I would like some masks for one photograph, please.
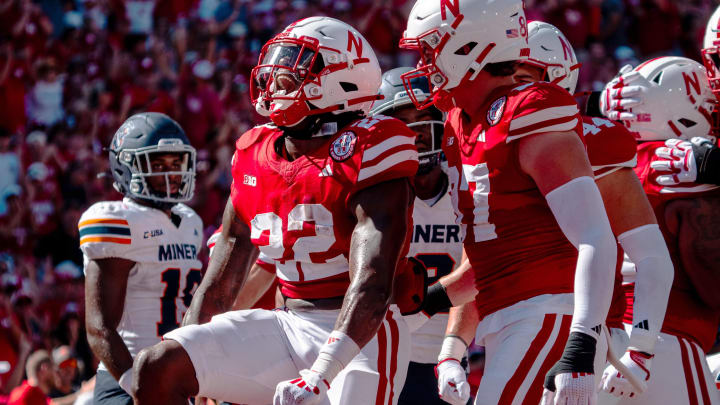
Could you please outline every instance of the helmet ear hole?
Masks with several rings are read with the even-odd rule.
[[[662,77],[663,75],[663,71],[660,71],[651,81],[657,84],[661,84]]]
[[[468,55],[477,45],[477,42],[472,41],[467,43],[459,48],[454,52],[455,55],[464,56]]]
[[[689,119],[685,118],[681,118],[677,121],[679,122],[687,128],[690,128],[696,125],[697,123]]]
[[[357,91],[358,90],[358,86],[356,84],[348,82],[339,82],[339,84],[344,91],[347,92]]]

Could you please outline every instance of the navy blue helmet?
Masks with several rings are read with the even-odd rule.
[[[193,197],[195,181],[195,165],[196,151],[192,146],[180,125],[165,114],[150,112],[133,115],[128,118],[115,133],[109,149],[110,166],[116,190],[128,197],[144,200],[156,206],[166,207],[189,200]],[[152,154],[166,154],[176,153],[182,156],[182,167],[180,171],[153,172],[150,162]],[[154,190],[147,181],[151,176],[165,176],[166,190]],[[176,193],[171,192],[169,176],[181,176],[181,185]]]
[[[384,98],[376,102],[370,113],[370,116],[380,114],[393,116],[393,112],[399,109],[409,108],[414,109],[416,108],[408,94],[400,75],[415,69],[410,67],[399,67],[383,73],[379,92]],[[422,132],[425,128],[430,135],[431,143],[428,150],[419,153],[419,174],[426,173],[439,164],[442,158],[442,150],[441,145],[444,127],[445,114],[433,106],[427,109],[431,114],[433,119],[405,123],[416,132]],[[424,77],[411,80],[413,93],[420,102],[430,96],[430,92],[427,81]]]

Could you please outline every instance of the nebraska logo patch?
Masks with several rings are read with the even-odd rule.
[[[332,159],[338,162],[344,161],[348,159],[353,155],[356,141],[357,137],[352,131],[345,131],[336,139],[331,144],[329,149],[329,153]]]
[[[487,113],[487,118],[488,124],[492,126],[497,124],[501,120],[504,110],[507,98],[505,95],[492,103]]]

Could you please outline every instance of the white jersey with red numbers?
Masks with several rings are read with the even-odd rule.
[[[430,284],[437,282],[440,278],[450,273],[462,261],[462,242],[460,232],[460,226],[456,224],[449,193],[445,192],[438,201],[424,201],[416,197],[413,212],[413,230],[409,254],[424,263],[428,272],[428,280]],[[430,318],[426,323],[411,334],[412,343],[410,360],[417,363],[436,364],[442,344],[448,319],[448,311],[441,311]]]
[[[231,198],[238,217],[250,227],[252,243],[259,247],[262,261],[274,260],[282,292],[286,297],[310,299],[344,296],[349,284],[348,260],[351,236],[355,225],[354,217],[349,207],[351,199],[358,191],[376,184],[394,179],[413,177],[418,167],[417,152],[414,144],[415,134],[401,121],[386,116],[377,116],[356,121],[327,139],[327,143],[313,152],[291,161],[281,158],[276,151],[276,144],[283,133],[274,126],[259,126],[245,133],[237,142],[237,149],[233,158]]]
[[[123,314],[117,330],[132,356],[136,356],[142,349],[158,343],[164,334],[178,327],[195,290],[202,278],[202,263],[196,258],[202,247],[202,221],[192,209],[180,203],[172,207],[172,214],[177,218],[176,223],[163,211],[141,205],[125,197],[124,201],[109,201],[96,203],[85,211],[79,222],[80,246],[84,256],[85,267],[92,260],[108,258],[120,258],[136,262],[129,274],[126,290]]]
[[[638,162],[636,153],[637,143],[632,133],[622,125],[604,118],[583,116],[583,132],[589,159],[596,181],[623,168],[634,168]],[[618,262],[616,268],[612,301],[606,322],[609,328],[617,329],[619,333],[624,333],[622,322],[626,304],[624,292],[622,288],[622,276],[621,272],[623,252],[618,243]]]
[[[573,283],[578,252],[564,235],[533,179],[523,171],[518,160],[518,140],[528,136],[543,136],[547,133],[572,131],[582,140],[582,121],[576,102],[570,94],[556,85],[539,81],[514,88],[498,89],[488,98],[489,102],[480,108],[477,116],[468,118],[457,108],[451,111],[446,122],[443,148],[448,159],[452,198],[459,221],[465,232],[464,248],[473,268],[479,292],[476,301],[481,320],[476,331],[476,343],[486,347],[486,369],[493,372],[483,374],[475,401],[479,404],[539,404],[545,374],[560,357],[569,335],[573,309]],[[599,339],[594,364],[596,371],[605,365],[606,343],[604,336]]]
[[[479,115],[466,120],[458,107],[448,114],[443,146],[448,162],[452,196],[458,220],[465,233],[465,250],[475,272],[478,294],[476,300],[481,317],[520,301],[544,294],[572,293],[577,251],[564,236],[542,194],[531,177],[522,171],[518,159],[517,141],[527,136],[550,132],[573,131],[582,139],[582,123],[577,105],[570,94],[555,85],[543,81],[519,86],[513,89],[499,89],[489,97],[490,102],[478,110]]]

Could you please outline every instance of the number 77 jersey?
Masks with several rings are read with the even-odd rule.
[[[443,148],[448,160],[452,199],[458,221],[463,229],[465,250],[475,273],[476,285],[479,291],[476,300],[481,318],[520,301],[544,294],[572,293],[577,250],[568,242],[533,179],[522,170],[518,155],[517,141],[528,136],[544,136],[547,132],[574,131],[582,141],[582,121],[575,101],[569,93],[557,86],[546,82],[536,82],[509,89],[499,89],[489,97],[490,102],[480,108],[477,116],[466,119],[459,107],[451,111],[446,122]],[[549,160],[563,157],[559,151],[557,156],[548,156]]]
[[[350,241],[356,222],[349,201],[361,190],[389,180],[405,178],[410,180],[417,170],[418,164],[414,133],[401,121],[388,117],[376,116],[354,122],[327,139],[326,143],[314,151],[290,161],[280,156],[277,151],[284,150],[282,131],[272,126],[257,126],[241,136],[236,145],[237,150],[233,158],[231,198],[236,214],[251,230],[251,242],[260,249],[260,261],[274,264],[283,295],[292,298],[314,299],[343,296],[349,284],[349,261]],[[407,222],[412,223],[410,207]]]
[[[108,201],[96,203],[84,212],[79,222],[80,248],[83,252],[85,267],[91,259],[120,258],[135,262],[135,266],[130,270],[126,290],[123,315],[117,329],[133,358],[141,349],[156,344],[164,334],[178,327],[195,290],[201,281],[201,263],[198,259],[203,240],[203,222],[192,209],[180,203],[172,208],[173,216],[180,219],[174,222],[162,211],[141,205],[125,197],[124,201]]]

